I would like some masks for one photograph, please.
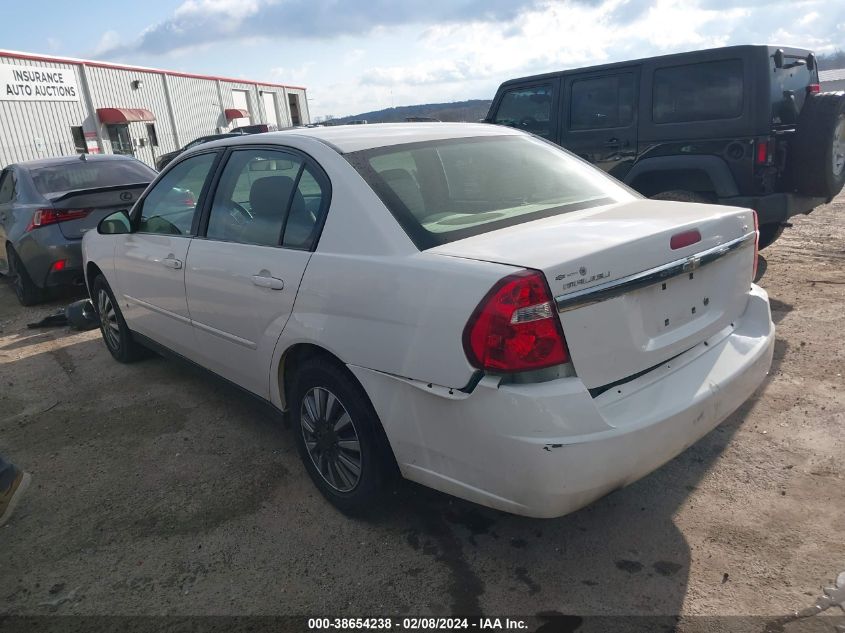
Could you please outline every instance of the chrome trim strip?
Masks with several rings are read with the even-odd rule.
[[[585,289],[555,297],[555,303],[559,313],[607,300],[636,289],[642,288],[673,277],[693,271],[726,255],[741,247],[753,242],[756,238],[756,232],[751,232],[741,237],[690,256],[641,272]]]
[[[197,321],[193,321],[193,325],[197,328],[205,332],[241,346],[254,350],[257,349],[257,343],[248,340]]]
[[[127,294],[123,294],[125,299],[156,313],[172,318],[185,324],[190,325],[191,323],[190,319],[186,317],[167,310]]]

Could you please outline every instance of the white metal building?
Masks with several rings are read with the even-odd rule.
[[[831,70],[819,71],[819,77],[822,91],[828,92],[841,91],[845,90],[845,69],[833,69]]]
[[[78,153],[114,153],[131,154],[153,166],[157,155],[180,148],[195,138],[229,130],[236,126],[262,124],[279,128],[310,123],[305,88],[272,83],[201,75],[100,62],[0,50],[0,166],[25,160]]]

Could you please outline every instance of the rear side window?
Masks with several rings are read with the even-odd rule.
[[[5,170],[0,177],[0,203],[9,203],[14,199],[15,187],[15,183],[13,173],[9,170]]]
[[[653,105],[653,122],[658,123],[669,123],[714,120],[736,118],[742,114],[744,93],[742,61],[737,59],[708,62],[659,69],[654,72]]]
[[[551,138],[552,133],[551,124],[552,88],[550,84],[509,90],[503,95],[493,122],[497,124],[518,128],[546,138]]]
[[[157,173],[138,160],[80,160],[72,162],[32,169],[30,173],[36,188],[41,194],[48,197],[70,191],[115,186],[150,183],[155,177]]]
[[[570,130],[581,130],[626,127],[633,122],[634,96],[634,83],[632,74],[621,74],[573,81],[571,88],[570,109]]]

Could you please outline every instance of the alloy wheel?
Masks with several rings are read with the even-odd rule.
[[[845,168],[845,115],[840,117],[834,130],[834,136],[832,146],[832,168],[834,176],[840,176]]]
[[[311,461],[326,483],[339,492],[350,492],[357,486],[362,474],[362,456],[360,442],[353,420],[340,400],[330,391],[323,387],[313,387],[303,397],[300,410],[300,425],[305,445]]]
[[[109,296],[105,289],[100,289],[98,295],[98,308],[103,336],[107,344],[112,349],[117,351],[120,347],[120,330],[115,309]]]

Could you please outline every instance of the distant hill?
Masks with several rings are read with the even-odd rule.
[[[338,118],[331,120],[330,124],[341,124],[357,120],[365,120],[369,123],[394,122],[403,122],[409,117],[423,117],[437,119],[441,121],[459,122],[463,121],[474,122],[485,117],[490,106],[491,100],[468,100],[449,103],[425,104],[395,107]]]

